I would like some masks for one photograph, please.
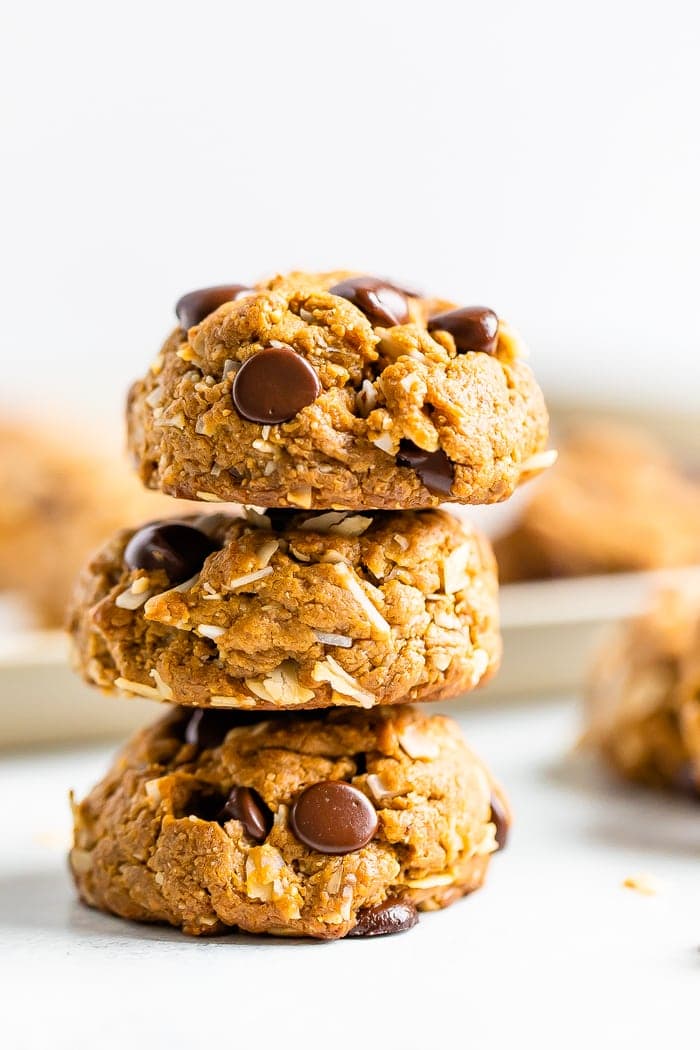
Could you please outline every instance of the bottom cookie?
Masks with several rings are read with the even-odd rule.
[[[129,919],[173,924],[189,934],[220,934],[233,927],[250,932],[327,939],[395,933],[416,924],[418,911],[440,909],[482,885],[492,853],[504,845],[511,817],[507,800],[451,719],[401,706],[363,711],[349,709],[266,716],[234,711],[176,709],[129,741],[106,776],[74,810],[75,830],[70,864],[80,896],[86,903]]]
[[[586,738],[624,777],[658,787],[669,787],[700,798],[700,600],[675,592],[667,592],[650,612],[621,627],[602,650],[592,670],[587,697],[588,724]]]

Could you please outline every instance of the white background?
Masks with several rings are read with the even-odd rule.
[[[528,0],[333,3],[306,1],[93,2],[5,2],[0,60],[4,104],[0,142],[2,398],[48,412],[63,409],[118,421],[127,380],[143,371],[172,322],[172,304],[181,292],[210,283],[245,281],[275,269],[347,266],[395,276],[466,302],[490,304],[522,330],[534,350],[534,363],[549,392],[592,393],[605,399],[697,405],[700,386],[700,155],[698,125],[700,35],[696,3]]]

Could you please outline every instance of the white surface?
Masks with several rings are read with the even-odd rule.
[[[473,712],[461,719],[471,740],[509,787],[518,819],[507,851],[495,859],[487,888],[445,912],[424,916],[415,931],[395,938],[327,944],[275,941],[236,936],[209,941],[188,940],[174,931],[128,924],[77,905],[65,871],[64,850],[69,828],[66,789],[86,790],[105,768],[107,753],[92,751],[6,759],[0,770],[0,795],[3,799],[3,849],[0,858],[0,984],[3,1000],[3,1044],[16,1050],[150,1047],[159,1050],[214,1046],[297,1048],[324,1043],[337,1048],[379,1047],[408,1049],[445,1046],[562,1048],[687,1046],[696,1029],[700,931],[699,910],[700,809],[691,803],[618,786],[589,764],[565,759],[577,726],[571,705],[549,705],[525,709]],[[651,899],[621,888],[623,878],[643,872],[656,876],[662,891]]]
[[[609,401],[644,399],[698,407],[700,314],[696,307],[700,216],[700,140],[698,129],[700,10],[692,0],[668,0],[662,6],[637,0],[591,0],[583,6],[542,0],[491,3],[356,0],[352,5],[305,0],[252,3],[123,0],[117,8],[87,0],[6,0],[0,29],[1,167],[3,398],[32,397],[36,410],[69,403],[101,420],[121,418],[120,390],[145,368],[172,322],[172,306],[179,293],[206,284],[249,279],[273,268],[351,266],[387,273],[468,302],[485,301],[524,331],[547,390],[586,391]]]

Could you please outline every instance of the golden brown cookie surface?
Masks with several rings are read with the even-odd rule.
[[[295,272],[248,289],[237,286],[194,293],[178,305],[182,326],[170,335],[148,375],[133,386],[128,408],[129,446],[143,482],[177,497],[320,509],[423,508],[444,502],[489,503],[508,498],[522,476],[538,469],[534,459],[546,443],[548,422],[542,395],[509,327],[485,307],[452,309],[451,304],[413,294],[377,279],[339,273],[315,275]]]
[[[496,670],[501,654],[495,564],[489,543],[474,529],[443,511],[361,514],[248,511],[246,516],[216,515],[121,531],[89,563],[78,581],[70,620],[78,667],[88,680],[103,687],[188,705],[273,709],[388,704],[448,697],[475,687]]]
[[[651,611],[622,627],[601,652],[592,670],[587,699],[588,728],[586,737],[624,777],[656,786],[668,786],[700,797],[700,599],[674,592],[663,594]]]
[[[672,459],[646,434],[621,425],[591,423],[574,431],[561,443],[557,464],[528,491],[527,502],[513,530],[494,542],[502,583],[525,579],[642,570],[700,563],[700,483],[682,473]]]
[[[42,425],[19,421],[2,423],[0,433],[0,591],[19,595],[26,603],[32,619],[40,626],[61,626],[74,580],[88,553],[116,529],[151,516],[173,514],[183,510],[171,499],[142,489],[122,460],[99,449],[99,434],[91,441],[78,429],[71,435],[64,421]]]
[[[507,801],[452,720],[403,707],[371,711],[331,711],[322,715],[277,715],[266,721],[234,712],[173,712],[130,740],[103,781],[74,809],[75,839],[69,860],[80,895],[86,903],[130,919],[169,923],[191,934],[220,933],[233,926],[252,932],[331,939],[355,933],[397,932],[414,924],[417,910],[440,909],[482,885],[491,855],[498,847],[492,804],[499,815],[501,837],[510,817]]]

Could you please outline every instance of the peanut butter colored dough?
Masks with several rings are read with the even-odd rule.
[[[648,434],[623,425],[591,422],[576,429],[560,444],[558,463],[531,487],[525,507],[512,530],[494,543],[502,583],[526,579],[664,568],[700,562],[700,483],[682,473],[669,455]]]
[[[123,554],[134,530],[121,530],[86,566],[76,587],[70,621],[78,668],[87,680],[105,688],[189,705],[273,709],[385,704],[445,698],[477,686],[494,672],[501,656],[495,562],[488,542],[470,526],[443,511],[309,514],[293,512],[273,531],[270,517],[249,509],[246,516],[217,515],[183,520],[202,525],[222,548],[207,558],[198,576],[172,589],[163,570],[127,569]]]
[[[656,786],[668,786],[700,796],[700,597],[676,592],[665,592],[650,612],[621,627],[602,650],[592,670],[587,697],[588,726],[586,739],[626,778]]]
[[[107,775],[74,810],[75,832],[70,864],[80,896],[87,904],[135,920],[173,924],[189,934],[219,934],[234,926],[250,932],[332,939],[348,935],[366,909],[396,898],[411,901],[423,912],[445,907],[482,885],[496,843],[490,808],[492,797],[509,813],[504,794],[466,744],[456,723],[442,716],[429,717],[407,706],[387,709],[324,712],[322,716],[276,715],[270,720],[230,729],[220,745],[205,751],[186,741],[187,712],[175,711],[132,738]],[[290,810],[302,791],[314,783],[346,780],[368,798],[377,811],[378,829],[367,846],[341,855],[319,853],[304,845],[291,831]],[[234,787],[253,789],[269,819],[263,839],[244,821],[214,815]],[[206,712],[223,720],[221,738],[232,713]]]
[[[540,456],[547,440],[548,420],[543,398],[511,329],[500,321],[495,353],[459,352],[449,331],[427,331],[428,318],[453,307],[449,302],[412,296],[407,298],[409,322],[385,328],[371,322],[354,303],[328,291],[349,275],[295,273],[258,284],[252,293],[223,305],[187,331],[177,328],[166,341],[148,374],[131,388],[128,410],[129,447],[143,483],[181,498],[327,509],[424,508],[448,501],[470,504],[492,503],[506,499],[522,479],[540,471],[548,461]],[[235,409],[232,392],[238,370],[269,345],[289,347],[311,365],[321,384],[321,394],[286,422],[268,426],[245,418]],[[444,475],[439,485],[401,458],[405,450],[440,454]]]

